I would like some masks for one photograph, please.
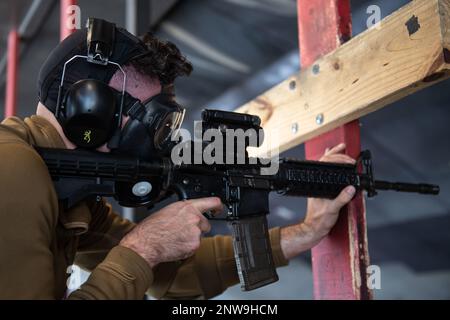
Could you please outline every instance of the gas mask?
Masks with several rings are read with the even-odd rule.
[[[132,98],[131,105],[126,105],[125,109],[129,110],[124,114],[130,117],[120,133],[117,144],[115,137],[113,137],[108,145],[112,152],[137,157],[144,160],[148,160],[155,156],[165,156],[169,155],[172,148],[177,142],[178,132],[184,117],[185,109],[178,104],[174,99],[172,94],[164,92],[142,103],[138,100]]]

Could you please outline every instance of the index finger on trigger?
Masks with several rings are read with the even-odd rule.
[[[219,197],[208,197],[208,198],[204,198],[194,199],[188,200],[196,209],[200,211],[200,213],[211,212],[214,214],[219,213],[223,210],[223,206]]]

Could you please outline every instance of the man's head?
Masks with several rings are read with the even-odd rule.
[[[141,40],[122,29],[116,28],[115,34],[114,47],[110,60],[119,64],[125,72],[127,78],[126,91],[129,96],[142,102],[147,101],[163,91],[169,91],[176,77],[184,75],[189,75],[192,70],[192,66],[180,53],[177,47],[171,43],[161,41],[149,34],[145,35]],[[60,85],[64,63],[76,55],[87,55],[87,30],[83,29],[74,33],[56,47],[51,53],[42,67],[38,82],[40,103],[36,114],[46,117],[59,131],[68,148],[76,147],[67,137],[55,116],[57,107],[58,91]],[[87,62],[86,59],[74,59],[66,68],[62,93],[63,97],[72,85],[83,79],[92,79],[106,84],[118,92],[122,92],[123,80],[123,73],[113,64],[102,66]],[[123,117],[122,126],[126,125],[128,118],[125,113]],[[106,151],[108,150],[104,144],[99,150]]]

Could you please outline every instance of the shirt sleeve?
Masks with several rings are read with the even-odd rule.
[[[210,298],[221,293],[231,286],[239,282],[234,255],[231,236],[216,236],[202,239],[200,248],[194,256],[184,261],[161,263],[153,269],[152,279],[148,294],[159,299],[187,299]],[[111,206],[105,201],[89,203],[92,214],[89,233],[81,237],[78,255],[75,263],[86,269],[91,270],[98,266],[103,268],[101,263],[111,249],[116,247],[125,234],[132,230],[135,224],[122,218],[112,210]],[[280,228],[273,228],[269,232],[274,260],[276,268],[289,264],[282,254],[280,244]],[[130,256],[129,260],[121,259],[121,264],[131,261],[130,266],[138,263],[142,258],[136,254]],[[118,255],[112,255],[113,259]]]
[[[134,228],[135,224],[121,217],[113,211],[111,205],[103,200],[99,201],[91,201],[87,203],[91,214],[91,219],[88,232],[80,237],[77,253],[74,263],[86,270],[92,271],[87,282],[82,285],[79,290],[75,291],[70,295],[68,299],[142,299],[153,280],[153,273],[150,267],[144,259],[132,250],[118,245],[121,239]]]
[[[121,246],[115,246],[108,254],[104,260],[93,270],[88,279],[80,288],[72,293],[68,298],[72,300],[94,300],[101,299],[116,300],[131,299],[135,300],[144,298],[145,293],[153,281],[153,274],[151,269],[145,260],[132,250]]]
[[[56,194],[46,167],[42,160],[32,148],[25,144],[0,143],[0,220],[0,279],[0,299],[58,299],[63,298],[65,287],[57,286],[54,264],[56,260],[53,254],[58,246],[56,234],[56,226],[58,222],[58,203]],[[72,299],[142,299],[153,278],[152,270],[145,260],[128,248],[116,246],[94,270],[84,285],[67,298]]]
[[[156,298],[161,299],[208,299],[220,294],[229,287],[239,283],[231,236],[215,236],[202,239],[200,248],[193,257],[181,263],[172,263],[159,265],[154,270],[154,281],[148,292]],[[283,255],[280,244],[280,228],[276,227],[269,231],[270,238],[275,267],[280,267],[288,265],[288,261]]]
[[[152,277],[148,294],[159,299],[186,299],[211,298],[221,293],[231,286],[239,283],[231,236],[216,236],[202,239],[200,248],[192,258],[182,261],[163,263],[155,267],[152,275],[146,275],[145,278]],[[89,232],[81,237],[75,263],[84,269],[91,270],[97,266],[103,269],[104,265],[100,263],[108,256],[108,252],[113,248],[117,251],[116,247],[124,235],[133,229],[135,224],[121,217],[113,211],[111,205],[103,200],[99,202],[94,201],[88,204],[91,211],[92,217],[89,228]],[[288,264],[282,253],[280,245],[280,228],[273,228],[269,232],[275,266],[280,267]],[[129,255],[129,259],[120,259],[120,265],[129,262],[128,269],[144,260],[137,255]],[[110,258],[115,259],[119,255],[110,253]],[[91,277],[102,278],[96,274],[91,274]]]
[[[0,146],[0,282],[0,299],[54,299],[56,294],[52,247],[57,219],[57,197],[51,187],[51,181],[45,166],[35,152],[25,144],[14,144],[2,142]]]
[[[92,270],[104,260],[108,254],[110,250],[118,245],[123,237],[135,227],[135,224],[126,219],[124,219],[114,212],[110,204],[103,199],[100,202],[92,201],[86,202],[91,213],[91,220],[89,224],[88,232],[80,236],[77,253],[75,259],[75,264],[87,270]]]

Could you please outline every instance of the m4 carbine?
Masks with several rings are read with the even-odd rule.
[[[245,151],[247,161],[243,164],[175,164],[169,157],[157,156],[152,159],[141,159],[112,154],[80,150],[50,149],[36,148],[45,162],[53,179],[60,203],[67,209],[90,197],[112,196],[122,205],[129,207],[145,206],[149,207],[175,193],[181,199],[190,199],[214,196],[219,197],[227,209],[226,219],[231,229],[236,262],[242,290],[246,291],[255,289],[278,280],[273,260],[268,234],[267,217],[269,210],[269,192],[275,192],[289,196],[328,198],[333,199],[347,186],[352,185],[359,191],[365,190],[370,198],[375,196],[378,190],[390,190],[428,194],[439,194],[439,186],[424,184],[396,183],[374,180],[370,151],[362,152],[357,165],[281,159],[277,173],[267,175],[261,173],[262,163],[251,164]],[[202,115],[204,130],[216,128],[225,134],[226,129],[260,129],[260,119],[255,116],[215,110],[205,110]]]

